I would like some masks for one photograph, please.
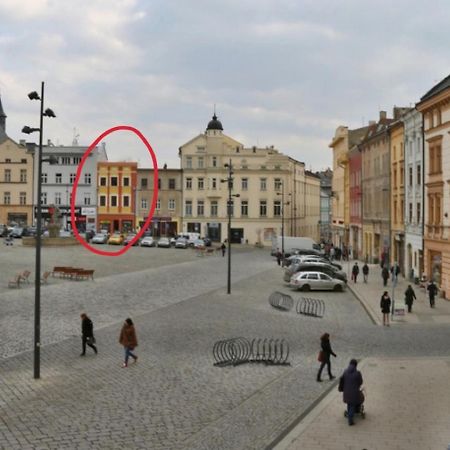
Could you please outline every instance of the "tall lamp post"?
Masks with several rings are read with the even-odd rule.
[[[277,193],[277,195],[281,195],[282,200],[281,201],[281,224],[282,244],[282,257],[284,258],[285,249],[284,246],[284,205],[288,206],[290,203],[289,201],[285,203],[284,200],[284,182],[282,182],[281,185],[282,191]],[[288,193],[289,197],[292,194]]]
[[[41,84],[41,96],[35,91],[28,94],[29,100],[37,100],[41,102],[40,109],[40,124],[39,128],[32,128],[24,125],[22,132],[26,134],[30,134],[34,132],[39,132],[38,174],[37,183],[37,200],[36,223],[36,251],[35,274],[35,309],[34,332],[34,379],[40,379],[40,295],[41,279],[40,275],[41,269],[41,238],[42,228],[41,224],[42,216],[41,198],[42,194],[42,182],[41,178],[43,161],[42,154],[43,130],[43,116],[47,117],[56,118],[54,112],[49,108],[44,111],[44,81]],[[52,165],[56,162],[54,157],[44,161],[49,161]]]
[[[232,197],[240,197],[240,194],[232,194],[233,182],[233,170],[231,158],[228,163],[224,165],[228,170],[228,174],[227,178],[221,180],[221,182],[226,182],[228,186],[228,197],[227,204],[228,224],[227,230],[228,252],[228,259],[227,282],[227,294],[231,294],[231,217],[232,213],[231,209],[232,203]]]

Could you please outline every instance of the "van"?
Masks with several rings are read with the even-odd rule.
[[[283,247],[285,255],[289,254],[293,254],[297,250],[313,250],[319,254],[323,253],[321,248],[312,238],[308,237],[299,237],[283,236],[278,236],[272,240],[272,256],[276,255],[276,251],[277,247],[281,251]],[[284,240],[284,247],[283,245],[283,239]]]

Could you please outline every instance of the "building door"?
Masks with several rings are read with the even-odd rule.
[[[120,231],[120,229],[119,220],[113,220],[113,228],[112,232],[119,231]]]
[[[231,228],[231,243],[241,243],[244,236],[244,229],[242,228]]]

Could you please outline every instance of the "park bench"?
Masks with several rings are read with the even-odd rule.
[[[8,285],[9,288],[19,288],[20,286],[20,282],[22,279],[22,278],[21,274],[17,274],[14,278],[15,279],[9,280]]]
[[[77,268],[71,267],[58,266],[54,268],[52,273],[54,277],[57,275],[61,278],[68,278],[78,280],[87,279],[91,278],[93,281],[94,270],[90,269]]]
[[[90,279],[94,280],[94,270],[92,269],[77,269],[75,277],[77,280]]]

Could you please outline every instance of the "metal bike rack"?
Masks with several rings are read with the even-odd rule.
[[[296,308],[296,313],[306,315],[308,316],[322,318],[325,312],[325,305],[323,300],[311,298],[303,297],[297,301]]]
[[[288,311],[292,309],[294,304],[294,302],[291,296],[277,291],[274,291],[269,297],[269,304],[273,307],[284,311]]]

